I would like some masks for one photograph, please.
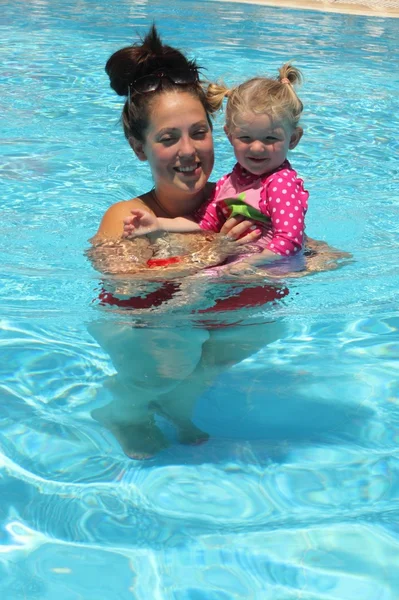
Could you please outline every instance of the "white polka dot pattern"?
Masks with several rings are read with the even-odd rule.
[[[208,202],[197,210],[194,216],[201,228],[218,232],[231,213],[231,207],[224,201],[233,198],[245,198],[244,202],[270,219],[271,223],[271,228],[266,225],[261,227],[265,234],[265,241],[263,246],[275,253],[284,256],[294,255],[302,248],[304,235],[304,218],[306,213],[309,194],[303,187],[303,181],[292,168],[287,160],[278,170],[270,174],[260,177],[250,174],[237,164],[231,173],[222,177],[217,183],[213,193]]]
[[[264,185],[261,194],[261,212],[271,218],[273,235],[272,239],[267,247],[274,252],[283,255],[294,255],[303,247],[304,228],[302,224],[307,210],[308,193],[303,186],[303,182],[287,161],[282,166],[279,171],[272,174],[264,180]],[[289,200],[284,200],[283,204],[288,210],[281,208],[281,198],[289,194]],[[283,216],[283,219],[277,218]]]

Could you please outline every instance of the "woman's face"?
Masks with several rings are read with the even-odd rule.
[[[145,141],[142,145],[142,157],[136,149],[137,155],[143,160],[148,160],[157,190],[171,193],[181,191],[191,194],[198,192],[203,189],[209,178],[214,164],[214,154],[212,133],[203,107],[200,101],[186,92],[169,91],[161,94],[155,98],[151,105],[150,122],[145,137]]]

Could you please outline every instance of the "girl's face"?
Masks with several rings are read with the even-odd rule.
[[[188,93],[171,91],[163,93],[156,97],[151,105],[150,122],[147,129],[144,143],[133,141],[133,148],[140,160],[148,160],[157,190],[172,194],[179,191],[191,194],[201,191],[209,179],[214,163],[214,154],[212,133],[203,107],[200,101]]]
[[[285,121],[276,118],[272,119],[270,115],[263,114],[245,113],[237,120],[237,124],[230,127],[225,126],[225,131],[233,147],[236,158],[239,164],[254,175],[261,175],[271,172],[280,166],[286,158],[289,149],[293,149],[298,143],[304,131],[299,127],[294,129]]]

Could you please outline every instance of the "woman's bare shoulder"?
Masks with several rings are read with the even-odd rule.
[[[144,195],[128,200],[117,202],[109,207],[103,216],[98,231],[89,241],[93,243],[106,239],[106,240],[119,239],[121,238],[123,231],[124,219],[130,215],[132,209],[138,208],[152,212],[146,203],[146,198],[148,194],[144,194]]]

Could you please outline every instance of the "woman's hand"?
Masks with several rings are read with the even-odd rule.
[[[220,232],[222,234],[230,238],[235,241],[237,245],[244,245],[258,240],[261,235],[261,230],[255,222],[240,216],[229,218],[224,224]]]
[[[122,237],[130,239],[147,235],[160,229],[157,217],[149,212],[139,209],[131,209],[132,216],[127,217],[123,219],[124,227]]]
[[[262,274],[255,266],[244,260],[239,262],[226,266],[225,270],[228,275],[239,276],[245,275]]]

